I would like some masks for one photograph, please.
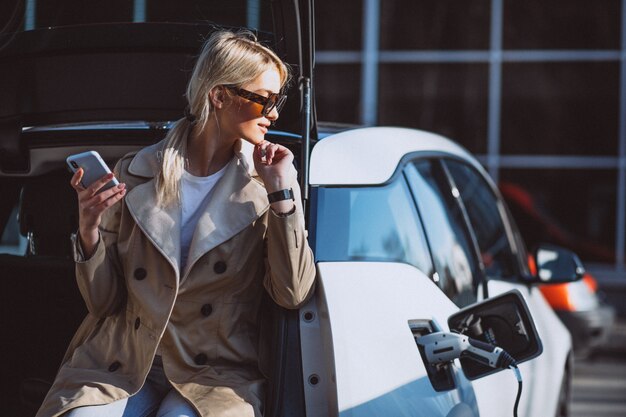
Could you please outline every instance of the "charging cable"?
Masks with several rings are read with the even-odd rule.
[[[501,369],[512,369],[514,372],[518,381],[518,391],[514,407],[514,417],[517,417],[517,412],[522,390],[522,379],[521,374],[513,357],[501,348],[485,342],[480,341],[459,333],[449,332],[435,332],[419,337],[416,341],[423,349],[427,361],[431,364],[437,364],[450,362],[458,358],[468,358],[488,366]]]
[[[518,382],[518,390],[514,406],[514,417],[517,417],[517,412],[522,391],[522,378],[521,373],[519,369],[516,364],[512,364],[510,368],[514,371],[516,378]]]

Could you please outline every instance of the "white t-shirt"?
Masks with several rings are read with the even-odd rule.
[[[182,218],[181,241],[181,270],[185,267],[187,260],[189,250],[197,223],[204,210],[207,205],[216,184],[226,171],[228,164],[223,168],[214,174],[204,177],[196,177],[184,170],[181,183],[182,187]]]

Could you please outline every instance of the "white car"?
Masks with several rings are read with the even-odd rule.
[[[533,283],[527,268],[527,255],[516,229],[497,190],[479,163],[460,146],[438,135],[413,129],[375,127],[351,130],[326,137],[312,149],[310,171],[311,193],[310,238],[315,251],[321,286],[314,299],[302,310],[300,327],[307,416],[339,415],[344,416],[511,416],[518,386],[511,372],[499,372],[470,382],[458,366],[451,366],[452,383],[441,388],[428,373],[415,341],[415,324],[431,323],[439,330],[448,331],[448,318],[458,310],[484,298],[516,289],[522,294],[534,319],[543,347],[543,354],[520,366],[524,384],[518,416],[566,415],[569,385],[571,344],[569,334]]]
[[[470,416],[512,416],[519,385],[512,370],[499,371],[475,360],[500,352],[491,346],[470,343],[467,337],[498,345],[519,361],[523,386],[518,416],[567,416],[571,346],[570,336],[534,284],[575,280],[582,274],[574,255],[558,248],[543,248],[535,255],[539,276],[529,274],[524,246],[496,188],[478,162],[454,142],[434,134],[410,129],[374,127],[323,135],[315,119],[313,92],[306,81],[313,80],[313,0],[274,0],[271,13],[261,12],[260,25],[270,25],[260,32],[297,70],[293,80],[303,80],[300,89],[294,87],[277,126],[266,138],[294,149],[305,190],[309,239],[317,260],[319,285],[313,298],[299,311],[286,311],[266,300],[260,312],[260,365],[268,378],[265,417]],[[51,27],[11,34],[3,40],[0,52],[0,198],[0,267],[6,289],[0,293],[3,339],[0,356],[3,360],[0,407],[4,416],[32,416],[50,385],[72,335],[86,313],[75,283],[69,236],[76,230],[77,204],[64,161],[68,155],[96,149],[110,165],[125,154],[162,139],[172,121],[183,116],[185,79],[204,36],[215,28],[209,24],[147,22]],[[218,22],[222,7],[227,18],[248,15],[229,2],[216,2],[210,16]],[[435,336],[460,342],[442,352],[429,341]]]

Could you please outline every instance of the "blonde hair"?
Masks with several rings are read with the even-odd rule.
[[[213,33],[205,43],[196,63],[186,91],[188,106],[187,112],[194,117],[184,117],[175,122],[165,138],[165,145],[161,154],[160,171],[156,179],[157,205],[162,206],[180,202],[180,193],[179,184],[185,168],[187,137],[196,123],[202,130],[213,112],[209,93],[215,86],[230,85],[240,86],[253,80],[269,69],[278,69],[282,88],[290,78],[289,68],[273,51],[260,43],[252,32],[245,30],[234,32],[222,30]]]

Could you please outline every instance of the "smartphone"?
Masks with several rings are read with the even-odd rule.
[[[82,153],[69,156],[66,161],[70,169],[75,173],[79,168],[83,168],[83,176],[81,180],[81,185],[86,188],[105,175],[110,173],[112,173],[97,151],[88,151]],[[98,193],[118,185],[119,184],[118,179],[114,178],[104,186],[98,190]]]

